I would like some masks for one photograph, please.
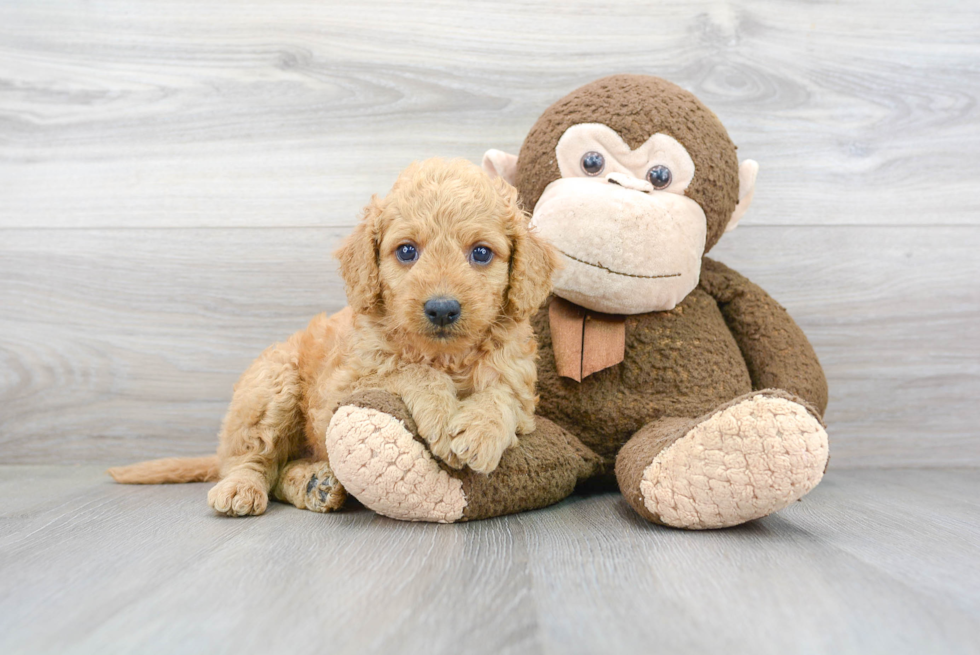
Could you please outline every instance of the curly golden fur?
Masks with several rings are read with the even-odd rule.
[[[388,196],[371,199],[358,226],[337,252],[350,306],[332,316],[317,315],[304,330],[265,351],[239,379],[222,428],[216,457],[158,460],[109,470],[118,482],[148,483],[220,480],[207,496],[211,506],[220,513],[239,516],[264,513],[270,492],[278,499],[315,512],[340,508],[347,494],[333,476],[322,441],[331,417],[344,397],[359,389],[383,389],[402,397],[434,454],[453,467],[467,466],[484,473],[495,469],[504,451],[534,427],[536,342],[528,319],[546,298],[557,260],[551,248],[527,229],[528,216],[518,208],[516,190],[500,180],[490,180],[481,169],[465,161],[433,159],[411,165],[399,177]],[[434,298],[455,299],[459,304],[458,320],[442,327],[426,316],[425,303]],[[409,243],[416,249],[416,261],[400,262],[395,250]],[[476,246],[488,247],[494,255],[482,265],[471,256]]]

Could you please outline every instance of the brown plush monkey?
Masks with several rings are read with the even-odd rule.
[[[481,518],[538,507],[560,500],[582,480],[614,472],[623,495],[640,514],[651,521],[683,528],[723,528],[767,515],[802,497],[819,483],[828,461],[828,442],[821,418],[827,402],[827,383],[811,345],[784,309],[759,287],[704,254],[739,221],[751,202],[758,166],[750,160],[739,165],[733,144],[718,118],[690,93],[657,77],[618,74],[577,89],[548,108],[531,129],[517,157],[491,149],[484,158],[484,168],[517,186],[523,206],[532,211],[531,224],[563,254],[564,268],[556,275],[553,299],[533,320],[539,343],[539,428],[506,454],[499,468],[488,476],[454,470],[435,460],[412,435],[414,427],[397,399],[370,394],[351,399],[343,430],[328,430],[327,441],[337,478],[365,479],[351,473],[340,455],[388,430],[389,453],[375,452],[376,480],[348,490],[369,507],[395,518],[449,521]]]

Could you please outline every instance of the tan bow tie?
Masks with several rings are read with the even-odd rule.
[[[555,296],[549,307],[549,321],[558,375],[580,382],[589,375],[622,362],[625,355],[625,316],[595,312]]]

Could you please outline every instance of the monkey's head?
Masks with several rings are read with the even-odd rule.
[[[555,294],[595,311],[624,314],[670,310],[698,285],[702,257],[726,231],[733,230],[751,202],[758,165],[749,159],[739,165],[733,143],[718,118],[692,94],[665,80],[643,75],[618,75],[604,78],[577,89],[548,108],[531,129],[517,157],[494,149],[484,155],[483,168],[517,186],[522,207],[532,211],[531,225],[559,250],[564,266],[554,277]]]

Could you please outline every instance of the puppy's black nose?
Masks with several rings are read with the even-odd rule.
[[[443,297],[429,299],[424,305],[424,311],[426,316],[430,322],[440,327],[444,327],[457,321],[460,315],[461,311],[460,303],[455,299]]]

